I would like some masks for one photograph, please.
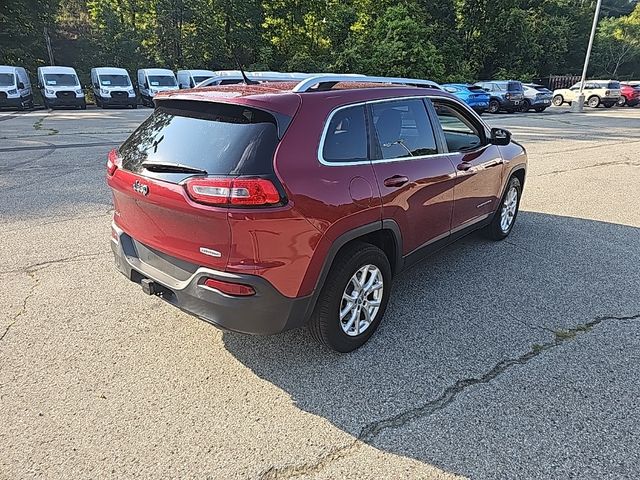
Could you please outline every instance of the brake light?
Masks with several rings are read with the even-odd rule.
[[[205,286],[215,289],[225,294],[233,296],[250,296],[256,293],[254,289],[251,286],[223,281],[210,278],[207,278],[204,283]]]
[[[610,90],[606,90],[605,92],[605,96],[610,96],[610,92],[611,94]]]
[[[116,169],[121,167],[122,163],[122,160],[116,147],[109,152],[107,160],[107,172],[110,177],[115,173]]]
[[[281,200],[280,195],[273,183],[269,180],[260,178],[194,178],[188,180],[185,185],[187,192],[191,199],[197,202],[212,205],[264,206],[278,204]]]

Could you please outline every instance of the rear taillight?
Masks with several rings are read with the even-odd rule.
[[[270,180],[261,178],[194,178],[188,180],[185,185],[188,194],[194,201],[210,205],[264,206],[278,204],[281,200],[279,192]]]
[[[251,286],[223,281],[210,278],[207,278],[204,283],[205,286],[219,291],[225,294],[233,296],[248,296],[255,295],[255,290]]]
[[[608,90],[605,91],[605,96],[610,96],[610,93],[612,93]]]
[[[505,97],[508,101],[511,97],[511,94],[510,93],[506,93],[505,96]]]
[[[109,152],[107,162],[107,172],[109,176],[112,176],[119,167],[120,169],[122,160],[119,155],[118,150],[114,148]]]

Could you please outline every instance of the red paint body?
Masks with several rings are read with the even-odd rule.
[[[640,86],[621,83],[621,94],[623,98],[624,96],[625,101],[625,105],[630,106],[634,106],[640,103]]]
[[[428,158],[345,166],[325,165],[318,160],[318,151],[324,126],[331,112],[339,106],[397,97],[440,97],[461,104],[455,97],[440,90],[406,87],[336,89],[320,92],[297,94],[290,91],[292,85],[281,83],[276,86],[228,86],[158,95],[157,102],[167,98],[209,102],[237,103],[287,115],[293,117],[275,152],[274,170],[286,194],[286,205],[262,209],[207,206],[191,201],[183,186],[154,180],[118,168],[107,180],[113,192],[116,225],[136,240],[163,253],[194,264],[226,272],[256,275],[266,279],[281,294],[290,298],[306,296],[321,286],[319,280],[331,247],[339,237],[361,226],[392,220],[400,227],[402,257],[432,241],[445,237],[451,232],[495,211],[504,186],[513,168],[526,162],[525,149],[514,143],[504,147],[488,144],[477,153],[444,153]],[[148,194],[143,196],[133,191],[132,186],[136,180],[148,186]],[[406,184],[387,187],[385,180],[395,176],[406,177]],[[200,252],[201,246],[220,252],[220,257],[213,257]]]

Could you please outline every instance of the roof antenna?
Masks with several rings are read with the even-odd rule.
[[[243,69],[241,64],[234,50],[232,53],[233,55],[239,70],[243,78],[245,85],[255,85],[260,83],[258,81],[250,80],[247,76]]]

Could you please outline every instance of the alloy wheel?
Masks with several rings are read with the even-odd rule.
[[[369,328],[375,319],[382,302],[384,285],[382,273],[378,267],[371,264],[367,264],[356,271],[347,284],[340,303],[339,320],[343,332],[350,336],[356,336],[361,334]]]
[[[517,209],[518,199],[518,191],[516,187],[512,186],[507,193],[501,209],[500,226],[501,230],[505,233],[509,231],[513,223]]]

